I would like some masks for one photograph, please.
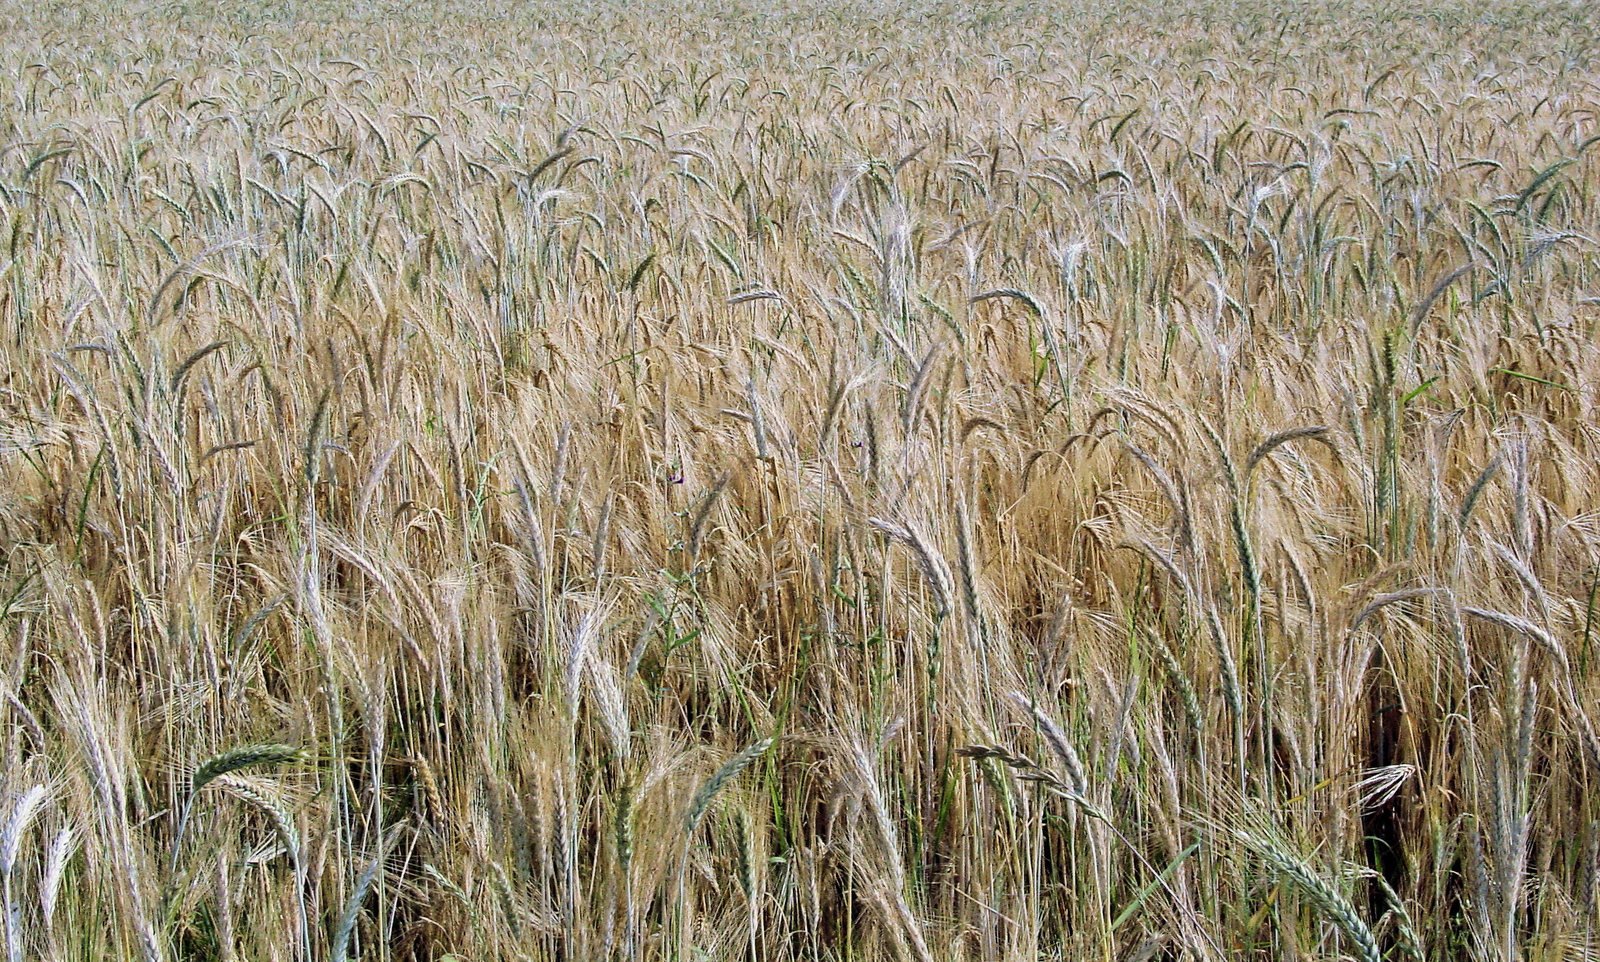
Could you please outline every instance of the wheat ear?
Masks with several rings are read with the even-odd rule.
[[[745,769],[766,752],[773,742],[772,737],[759,740],[728,760],[701,785],[694,796],[685,822],[686,834],[692,836],[705,813],[720,792]]]
[[[174,836],[168,875],[176,875],[178,858],[185,830],[195,800],[203,788],[222,776],[248,768],[288,764],[302,759],[304,755],[300,749],[282,744],[264,743],[243,746],[225,751],[206,759],[192,772],[190,792],[184,804]]]

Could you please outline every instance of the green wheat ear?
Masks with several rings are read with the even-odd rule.
[[[288,745],[272,743],[263,743],[242,746],[219,753],[205,760],[194,771],[190,779],[191,791],[183,806],[173,842],[168,875],[176,875],[179,852],[187,824],[195,800],[202,789],[218,778],[247,768],[281,765],[303,760],[306,756],[301,749]]]
[[[333,962],[345,962],[349,957],[349,947],[359,914],[376,877],[382,868],[386,843],[380,843],[379,849],[374,858],[358,878],[345,902],[332,938],[330,953]]]
[[[1315,872],[1312,867],[1270,835],[1258,835],[1234,829],[1231,834],[1265,860],[1300,889],[1355,945],[1363,962],[1382,962],[1383,954],[1371,929],[1347,898],[1330,883]]]
[[[769,736],[754,743],[724,763],[696,792],[685,824],[686,834],[692,835],[704,814],[719,793],[746,768],[767,751],[774,741]]]
[[[212,756],[195,769],[191,781],[191,791],[197,793],[207,784],[218,777],[248,768],[281,765],[303,760],[304,754],[299,748],[281,744],[254,744],[231,749]]]

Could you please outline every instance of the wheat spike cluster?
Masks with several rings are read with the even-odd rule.
[[[1043,0],[710,0],[0,1],[0,962],[1108,962],[1270,960],[1566,962],[1600,957],[1600,9],[1556,0]]]

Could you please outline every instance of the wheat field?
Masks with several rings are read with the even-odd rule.
[[[1600,957],[1600,642],[1595,639],[1600,560],[1600,15],[1575,2],[1028,2],[680,1],[0,3],[0,833],[3,960],[978,962],[982,960],[1585,960]]]

